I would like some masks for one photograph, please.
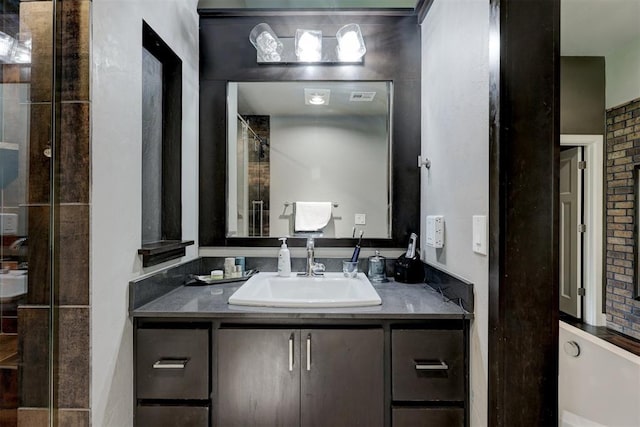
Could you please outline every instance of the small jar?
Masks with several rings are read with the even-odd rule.
[[[385,265],[386,261],[385,257],[380,256],[379,251],[375,250],[375,256],[369,257],[369,261],[368,276],[371,281],[378,282],[383,282],[387,280],[386,278]]]

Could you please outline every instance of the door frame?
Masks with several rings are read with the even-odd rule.
[[[604,185],[604,140],[603,135],[588,135],[560,134],[560,146],[583,146],[583,158],[587,163],[583,178],[583,220],[587,230],[583,234],[583,254],[582,273],[585,296],[583,300],[583,321],[589,325],[600,326],[606,325],[606,316],[603,312],[603,271],[604,261],[603,238],[604,229],[603,225]]]

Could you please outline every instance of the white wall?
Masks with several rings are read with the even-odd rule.
[[[370,238],[388,238],[388,160],[387,118],[378,116],[346,117],[294,117],[272,116],[270,122],[270,157],[271,161],[270,192],[271,213],[270,218],[270,236],[285,236],[291,233],[289,220],[292,207],[284,211],[284,202],[302,201],[335,202],[340,205],[333,209],[333,218],[324,230],[324,237],[351,237],[354,225],[354,213],[366,213],[366,225],[357,225],[357,230],[364,230],[364,236]]]
[[[605,55],[606,69],[606,108],[609,109],[623,104],[640,97],[640,39],[636,39],[612,53]]]
[[[442,249],[425,248],[424,226],[421,237],[424,261],[474,283],[475,303],[475,318],[472,323],[470,343],[471,426],[487,426],[488,312],[488,258],[472,252],[472,215],[488,215],[489,117],[489,70],[488,66],[489,2],[482,0],[436,0],[422,26],[422,154],[433,162],[429,170],[422,168],[421,181],[421,220],[424,225],[425,215],[445,215],[445,243]]]
[[[92,151],[91,232],[91,402],[93,426],[132,426],[133,384],[132,324],[128,316],[128,281],[148,272],[165,267],[170,263],[144,270],[136,250],[140,247],[141,231],[141,99],[142,19],[154,29],[182,60],[183,85],[182,176],[183,238],[197,240],[198,142],[198,89],[199,85],[198,22],[195,0],[93,0],[92,5]],[[197,246],[190,246],[184,260],[197,256]]]

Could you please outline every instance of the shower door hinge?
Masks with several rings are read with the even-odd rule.
[[[579,170],[583,170],[586,169],[587,165],[587,162],[585,161],[579,161],[578,164],[578,168]]]
[[[578,227],[578,232],[582,233],[586,232],[586,225],[584,224],[579,224]]]
[[[578,295],[581,296],[585,296],[586,294],[586,292],[585,288],[581,287],[582,288],[578,288]]]

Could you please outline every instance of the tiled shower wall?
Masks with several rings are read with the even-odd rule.
[[[640,302],[634,299],[635,278],[634,249],[638,240],[634,233],[634,208],[636,201],[634,182],[634,170],[640,162],[640,98],[607,111],[606,176],[606,240],[606,308],[607,326],[630,336],[640,339]]]
[[[63,426],[88,426],[90,417],[89,278],[89,240],[90,134],[89,129],[90,1],[72,0],[55,0],[55,4],[51,1],[22,1],[20,7],[21,19],[32,32],[33,45],[31,75],[31,114],[28,193],[29,249],[29,275],[27,303],[19,308],[18,319],[19,329],[20,379],[18,426],[48,426],[48,398],[49,347],[50,306],[54,307],[53,326],[53,382],[57,424]],[[54,8],[56,13],[57,44],[54,56],[51,37]],[[52,302],[50,288],[52,270],[54,289]],[[55,69],[57,84],[52,87],[52,74]],[[48,171],[54,167],[53,183]],[[51,257],[50,244],[54,250]]]

